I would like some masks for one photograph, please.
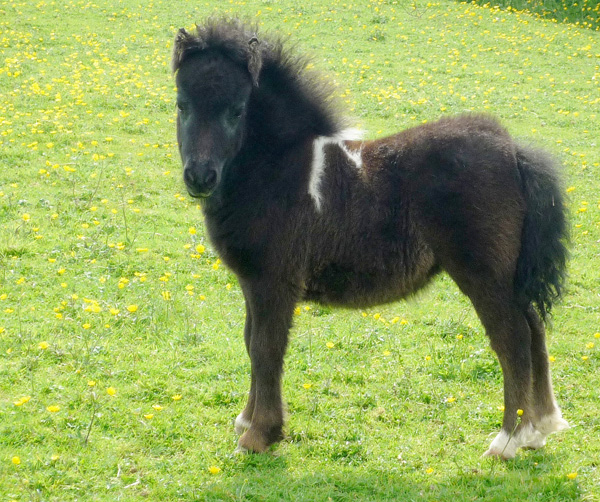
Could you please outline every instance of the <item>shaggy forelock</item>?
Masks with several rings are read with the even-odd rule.
[[[256,36],[257,30],[254,25],[245,25],[237,19],[226,19],[212,18],[202,25],[196,25],[196,32],[189,33],[184,28],[180,29],[175,38],[171,68],[174,73],[178,70],[184,61],[191,55],[210,50],[218,51],[233,61],[248,68],[254,82],[256,83],[262,64],[261,50],[263,45]]]

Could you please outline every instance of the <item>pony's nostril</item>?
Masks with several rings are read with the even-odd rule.
[[[183,175],[184,181],[188,186],[194,186],[195,182],[195,177],[193,172],[191,168],[186,168]]]
[[[215,186],[217,181],[217,173],[214,169],[209,169],[205,176],[204,183],[205,186],[211,188]]]

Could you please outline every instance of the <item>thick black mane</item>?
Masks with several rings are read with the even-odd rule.
[[[220,55],[247,69],[255,87],[253,94],[255,119],[259,121],[263,137],[273,145],[273,138],[284,147],[308,136],[331,136],[348,126],[334,95],[334,87],[332,83],[310,67],[311,58],[298,55],[285,38],[270,34],[263,35],[255,25],[244,24],[236,19],[212,18],[201,26],[196,26],[195,32],[190,33],[182,29],[176,36],[171,68],[174,73],[193,55],[207,53]]]

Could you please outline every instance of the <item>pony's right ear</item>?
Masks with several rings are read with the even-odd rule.
[[[182,61],[185,50],[191,45],[194,38],[193,36],[187,32],[185,28],[181,28],[177,33],[175,37],[173,51],[171,66],[172,72],[175,73]]]
[[[248,69],[250,73],[254,86],[258,87],[259,83],[259,76],[262,66],[262,56],[261,52],[260,43],[257,37],[253,36],[248,42],[249,48],[249,54]]]

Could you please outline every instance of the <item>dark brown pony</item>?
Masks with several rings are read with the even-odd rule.
[[[545,153],[518,145],[496,121],[480,114],[447,118],[377,140],[363,142],[355,132],[347,129],[332,103],[330,88],[306,69],[306,59],[292,55],[278,38],[263,37],[236,20],[210,20],[191,34],[182,29],[176,35],[172,65],[177,84],[177,134],[188,194],[201,198],[209,237],[225,263],[238,277],[246,302],[245,342],[253,367],[248,403],[235,422],[241,450],[263,452],[282,438],[283,414],[281,391],[282,368],[295,304],[303,299],[346,307],[364,307],[398,300],[425,286],[440,270],[448,273],[473,304],[500,361],[504,378],[504,418],[501,430],[486,453],[505,458],[514,457],[518,447],[540,448],[549,433],[567,428],[554,397],[548,366],[544,322],[553,302],[560,296],[565,272],[565,208],[555,168]]]

